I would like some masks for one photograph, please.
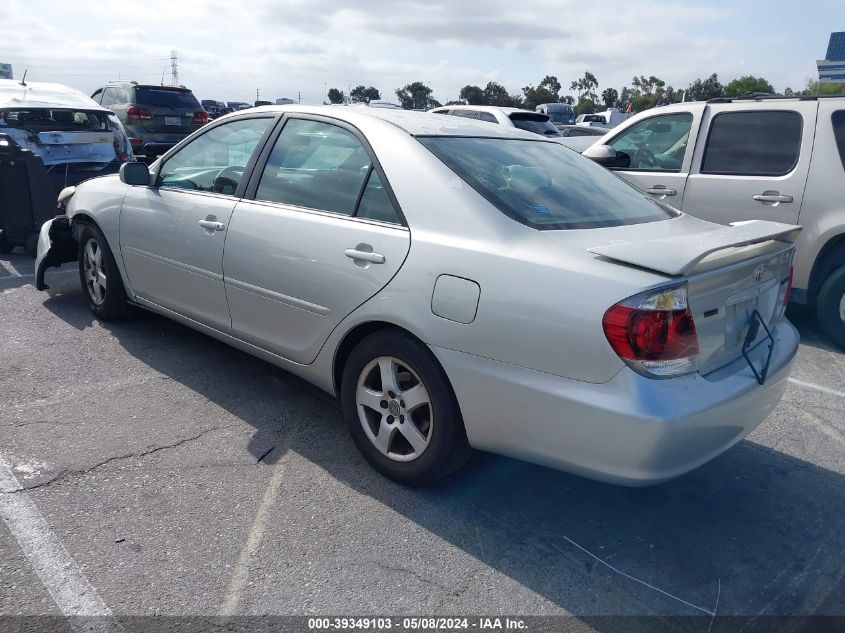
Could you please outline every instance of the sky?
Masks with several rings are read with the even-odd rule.
[[[0,5],[0,62],[12,63],[16,79],[28,68],[28,80],[62,82],[90,94],[101,84],[117,78],[147,83],[171,83],[170,50],[177,53],[179,83],[191,87],[199,99],[255,101],[257,88],[261,99],[300,98],[303,103],[321,103],[328,87],[345,90],[360,84],[376,86],[385,98],[395,100],[394,89],[418,80],[433,87],[433,97],[442,102],[457,99],[461,86],[498,81],[515,94],[549,74],[557,76],[565,88],[588,70],[598,78],[599,88],[628,86],[634,75],[655,75],[678,89],[716,72],[723,83],[746,74],[766,77],[777,90],[802,88],[816,75],[815,60],[824,57],[830,31],[845,30],[845,0],[703,0],[699,1],[643,0],[345,0],[167,0],[121,1],[90,4],[36,0],[1,0]]]

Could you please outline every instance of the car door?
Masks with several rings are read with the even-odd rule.
[[[607,166],[640,189],[675,207],[680,208],[684,194],[693,154],[693,146],[701,119],[700,110],[690,109],[659,113],[643,119],[619,132],[606,143],[617,152],[616,163]]]
[[[231,322],[223,282],[223,247],[230,218],[241,191],[244,172],[248,173],[253,155],[275,120],[273,116],[249,116],[214,126],[166,158],[155,176],[155,186],[131,188],[123,200],[120,223],[120,248],[129,282],[136,296],[222,331],[230,332]]]
[[[702,134],[693,161],[694,168],[689,178],[682,208],[686,212],[705,219],[726,224],[734,221],[761,219],[797,224],[812,152],[817,108],[817,101],[800,101],[796,99],[708,105],[702,123]]]
[[[275,143],[267,146],[247,192],[248,200],[239,201],[232,218],[224,256],[225,282],[235,336],[298,363],[310,363],[339,322],[384,287],[400,268],[410,247],[410,236],[384,174],[363,137],[355,128],[326,118],[299,115],[287,117]]]

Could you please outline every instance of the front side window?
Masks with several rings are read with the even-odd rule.
[[[203,191],[234,195],[244,173],[245,168],[251,157],[259,141],[273,120],[271,117],[243,119],[225,123],[206,132],[181,149],[166,161],[159,172],[159,186]]]
[[[617,152],[617,160],[609,167],[639,171],[680,172],[686,150],[693,118],[691,113],[679,113],[651,117],[638,122],[625,130],[607,144]]]
[[[845,110],[837,110],[832,115],[832,122],[835,140],[843,167],[845,169]]]
[[[800,152],[803,124],[803,117],[797,111],[743,111],[718,113],[712,120],[700,172],[706,174],[761,176],[782,176],[792,171],[797,163]]]
[[[446,137],[422,137],[419,141],[501,212],[522,223],[537,229],[583,229],[626,225],[663,220],[675,216],[675,212],[649,198],[600,166],[555,142],[499,139]]]

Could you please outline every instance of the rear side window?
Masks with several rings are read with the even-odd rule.
[[[497,119],[492,113],[480,111],[478,115],[479,120],[486,121],[484,122],[498,123]]]
[[[832,122],[835,140],[843,167],[845,169],[845,110],[837,110],[832,115]]]
[[[782,176],[793,170],[798,161],[802,136],[803,120],[799,112],[792,111],[745,111],[720,113],[715,116],[711,125],[700,173],[709,174],[759,176]]]
[[[194,95],[190,90],[178,89],[163,87],[135,87],[135,103],[141,105],[151,107],[165,107],[195,109],[202,108]]]
[[[356,216],[369,219],[399,224],[400,221],[392,202],[377,172],[373,169],[370,174],[368,181],[361,198]]]

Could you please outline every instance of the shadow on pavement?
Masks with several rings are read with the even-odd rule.
[[[845,529],[845,477],[747,440],[693,473],[658,487],[635,489],[616,487],[505,458],[480,453],[457,475],[426,489],[410,489],[391,483],[370,469],[354,448],[335,400],[294,376],[164,318],[139,310],[130,320],[102,323],[130,354],[232,413],[255,429],[249,448],[254,458],[274,464],[287,449],[303,456],[349,487],[375,499],[501,573],[574,614],[660,614],[703,615],[714,608],[720,583],[719,614],[738,615],[845,614]],[[43,304],[74,327],[87,327],[92,321],[80,292],[51,295]],[[630,576],[668,593],[674,598],[637,582]],[[599,619],[589,625],[607,631]],[[620,575],[597,559],[631,576]],[[657,621],[647,630],[664,630]],[[706,630],[697,619],[693,630]],[[675,623],[665,630],[679,630]]]

